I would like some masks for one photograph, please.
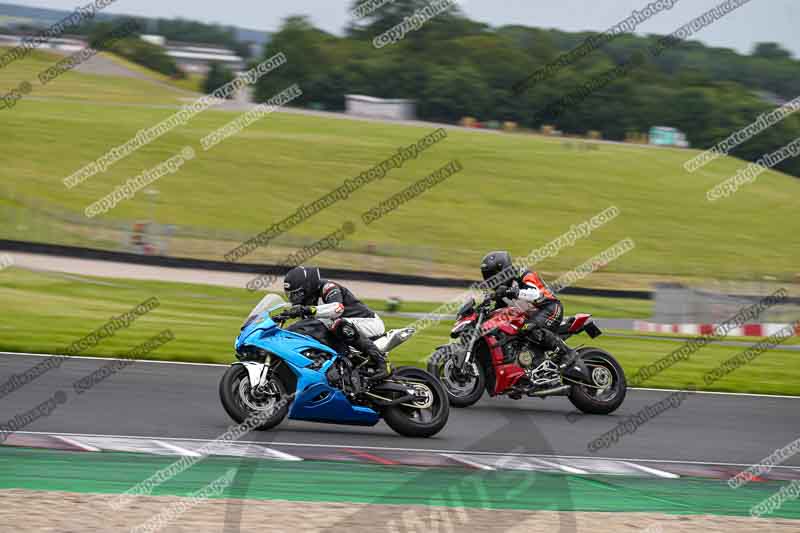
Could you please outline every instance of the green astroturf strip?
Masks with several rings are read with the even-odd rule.
[[[750,508],[780,490],[781,482],[753,483],[735,490],[729,488],[724,481],[689,478],[674,480],[601,476],[589,477],[510,471],[487,472],[453,468],[386,467],[373,464],[321,462],[290,462],[219,457],[209,457],[155,488],[151,494],[184,496],[201,489],[233,468],[241,468],[243,473],[220,497],[387,504],[412,504],[495,509],[654,512],[677,514],[705,514],[747,516]],[[0,449],[0,488],[120,494],[179,458],[127,453],[83,453],[6,447]],[[796,500],[787,502],[770,517],[800,519],[800,503]]]

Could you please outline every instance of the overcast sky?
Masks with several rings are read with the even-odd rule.
[[[253,0],[118,0],[107,12],[167,18],[179,17],[269,31],[275,31],[286,16],[296,14],[308,15],[316,26],[340,35],[348,19],[349,0],[268,0],[264,3]],[[462,8],[469,17],[495,26],[513,24],[568,30],[604,30],[629,16],[634,9],[640,9],[652,0],[460,0]],[[724,46],[748,53],[756,42],[771,41],[779,43],[800,59],[800,0],[752,0],[747,4],[700,32],[696,38],[711,46]],[[639,26],[636,33],[669,33],[720,2],[722,0],[679,0],[672,10],[663,12]],[[78,5],[85,5],[90,0],[4,0],[10,3],[72,10]]]

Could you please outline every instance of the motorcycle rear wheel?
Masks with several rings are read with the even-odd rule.
[[[595,387],[578,384],[573,384],[569,394],[569,398],[573,405],[581,411],[588,414],[608,414],[616,410],[623,402],[626,395],[627,388],[624,370],[611,354],[598,348],[585,347],[579,350],[580,356],[592,374]],[[599,386],[606,388],[596,388]]]
[[[413,367],[402,367],[395,370],[390,380],[403,382],[403,378],[409,378],[409,384],[413,385],[426,392],[427,396],[425,403],[406,405],[402,404],[390,406],[383,410],[383,417],[387,424],[398,434],[408,437],[426,438],[435,435],[444,428],[449,417],[449,404],[446,392],[437,379],[426,371]]]

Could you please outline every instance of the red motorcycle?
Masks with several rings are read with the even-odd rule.
[[[516,304],[494,310],[493,297],[487,297],[478,306],[472,297],[460,309],[450,336],[458,341],[436,348],[429,361],[428,370],[442,381],[453,407],[467,407],[474,404],[482,397],[484,390],[491,396],[505,395],[513,399],[528,397],[567,396],[575,407],[587,414],[609,414],[621,406],[626,394],[626,382],[623,368],[611,354],[598,348],[582,347],[577,350],[579,355],[574,366],[562,370],[554,360],[556,354],[545,350],[529,338],[525,323],[529,311]],[[602,333],[589,314],[577,314],[562,321],[557,334],[564,340],[581,333],[586,333],[593,339]]]

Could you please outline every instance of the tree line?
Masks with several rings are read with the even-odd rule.
[[[373,39],[429,3],[425,0],[395,0],[360,20],[351,21],[344,36],[336,36],[313,26],[308,17],[290,16],[265,47],[264,58],[283,51],[289,63],[257,82],[256,98],[262,102],[294,82],[301,84],[304,94],[299,104],[343,111],[346,94],[363,94],[385,98],[410,98],[416,100],[420,119],[454,123],[467,116],[484,121],[513,121],[526,128],[538,129],[547,124],[568,134],[580,135],[599,130],[606,139],[623,140],[632,135],[646,133],[653,126],[672,126],[685,132],[693,148],[708,148],[777,107],[777,102],[800,97],[800,63],[777,43],[759,43],[749,55],[692,41],[675,43],[658,55],[648,53],[664,36],[622,34],[572,64],[560,69],[551,77],[519,90],[520,82],[545,65],[597,34],[589,32],[568,32],[515,25],[494,28],[470,19],[455,8],[430,20],[398,42],[376,50]],[[800,113],[787,118],[733,150],[731,154],[752,162],[800,137]],[[636,65],[552,114],[553,104],[633,59]],[[790,158],[777,168],[800,177],[800,160]]]
[[[653,126],[672,126],[685,132],[693,148],[707,149],[777,107],[778,103],[800,97],[800,62],[777,43],[758,43],[748,56],[726,48],[709,47],[697,41],[676,42],[659,54],[649,53],[664,36],[622,34],[541,81],[523,84],[535,71],[599,34],[591,32],[568,32],[517,25],[494,27],[472,20],[454,7],[428,21],[393,44],[376,49],[372,40],[427,5],[428,0],[393,0],[359,20],[351,20],[342,37],[317,29],[306,16],[293,16],[286,19],[263,50],[264,59],[282,51],[290,59],[286,65],[259,80],[254,95],[263,102],[295,82],[301,85],[304,95],[292,104],[338,111],[345,108],[345,94],[364,94],[377,97],[415,99],[420,119],[454,123],[468,116],[482,121],[513,122],[536,131],[546,124],[567,134],[582,135],[594,130],[610,141],[642,136]],[[156,33],[171,39],[229,46],[247,58],[247,44],[236,42],[234,29],[185,20],[138,19],[145,33]],[[800,113],[787,118],[732,150],[733,155],[752,162],[800,137]],[[133,37],[118,43],[113,51],[166,74],[180,76],[177,66],[160,48]],[[231,79],[232,74],[215,65],[203,87],[208,93]],[[109,30],[109,22],[94,22],[83,28],[93,41]],[[788,159],[776,168],[800,177],[800,159]],[[254,65],[261,59],[249,58]]]

